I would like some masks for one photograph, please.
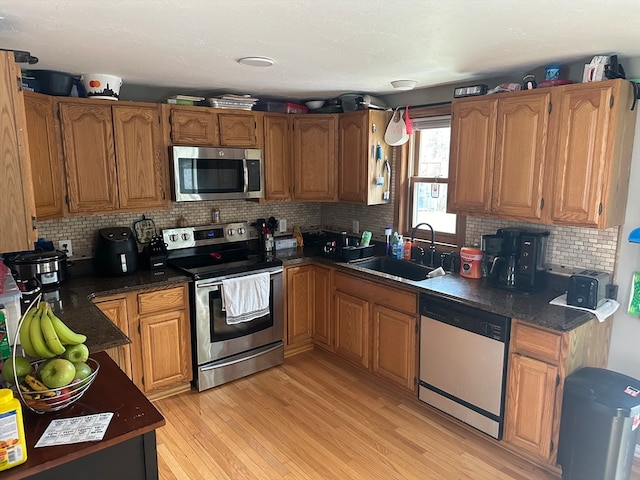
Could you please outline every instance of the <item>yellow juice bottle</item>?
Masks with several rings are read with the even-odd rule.
[[[27,460],[27,452],[21,404],[18,399],[14,398],[13,393],[10,389],[0,389],[0,471],[4,470],[23,463]]]

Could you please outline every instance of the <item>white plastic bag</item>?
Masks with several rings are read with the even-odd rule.
[[[394,109],[394,113],[386,129],[384,139],[386,143],[392,146],[398,146],[407,142],[409,138],[406,129],[406,125],[402,117],[402,113],[398,108]]]

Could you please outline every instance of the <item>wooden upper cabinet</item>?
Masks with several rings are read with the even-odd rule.
[[[220,139],[220,145],[227,147],[255,147],[258,145],[257,122],[257,117],[255,113],[251,112],[219,112],[218,116]]]
[[[165,171],[159,108],[155,106],[142,107],[122,106],[113,106],[113,122],[116,145],[117,173],[118,178],[119,204],[121,209],[142,208],[154,208],[163,206],[165,195],[164,185]]]
[[[142,210],[152,208],[161,208],[165,206],[166,159],[163,147],[159,105],[145,104],[109,105],[81,99],[77,100],[58,100],[66,171],[69,209],[70,213],[97,213],[118,210]]]
[[[368,159],[368,117],[362,112],[355,112],[340,115],[338,130],[339,151],[338,158],[338,200],[341,201],[366,204],[368,189],[367,181]]]
[[[119,204],[111,105],[98,105],[94,103],[82,103],[59,101],[59,109],[68,194],[69,212],[74,213],[91,213],[116,210]]]
[[[384,140],[384,132],[392,113],[373,110],[356,111],[339,115],[338,134],[339,151],[338,158],[338,201],[368,205],[389,203],[382,197],[388,186],[377,186],[375,180],[375,176],[384,176],[384,157],[391,159],[391,148]],[[377,145],[380,145],[382,158],[378,160],[376,150]]]
[[[291,199],[291,145],[289,132],[290,130],[290,116],[286,114],[265,114],[263,118],[264,138],[264,145],[263,149],[264,159],[265,191],[265,200],[287,200]]]
[[[454,101],[452,105],[452,116],[448,205],[447,210],[454,213],[471,214],[485,213],[490,212],[493,176],[493,162],[495,146],[495,135],[497,111],[497,99],[474,98],[461,101]]]
[[[557,145],[555,153],[556,163],[552,217],[553,223],[602,228],[623,224],[630,171],[631,152],[635,130],[636,112],[630,109],[633,98],[632,85],[623,80],[583,84],[570,89],[566,88],[558,105],[558,118]]]
[[[456,99],[453,103],[452,133],[450,161],[450,191],[448,209],[452,213],[486,215],[507,219],[598,228],[603,229],[622,224],[626,206],[636,115],[631,109],[634,92],[629,82],[619,79],[513,93],[503,93],[491,98]]]
[[[498,98],[496,136],[491,211],[503,218],[509,218],[531,220],[540,220],[542,213],[543,185],[546,163],[546,143],[551,102],[550,89],[523,96]]]
[[[166,107],[169,111],[170,139],[170,143],[177,145],[212,146],[220,146],[220,141],[217,115],[212,109],[200,107],[178,106]]]
[[[336,197],[336,189],[335,185],[337,148],[336,136],[337,128],[337,115],[300,115],[296,114],[293,119],[293,149],[294,199],[306,201],[333,201]]]
[[[0,139],[0,170],[3,176],[2,199],[2,207],[0,211],[0,225],[2,225],[2,234],[0,238],[0,252],[10,251],[31,250],[37,238],[37,230],[35,229],[36,213],[26,128],[26,121],[23,95],[19,88],[21,75],[19,67],[14,61],[13,52],[0,51]]]
[[[53,97],[25,92],[24,99],[27,123],[27,129],[36,211],[39,220],[55,219],[63,217],[63,183],[60,152],[56,133],[56,123]]]

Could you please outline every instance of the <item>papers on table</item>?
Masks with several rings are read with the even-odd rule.
[[[566,293],[554,299],[549,302],[549,304],[567,307],[568,308],[586,311],[592,313],[597,317],[600,322],[603,322],[606,318],[614,313],[619,307],[619,303],[612,299],[608,299],[604,302],[595,310],[577,306],[567,305],[566,299],[567,295]]]
[[[35,447],[42,447],[78,443],[88,441],[97,441],[102,440],[113,416],[113,413],[108,412],[84,416],[53,420],[35,445]]]

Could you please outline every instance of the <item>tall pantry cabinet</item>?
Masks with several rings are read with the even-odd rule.
[[[2,234],[0,238],[0,251],[5,252],[9,251],[30,250],[37,239],[35,203],[31,168],[26,130],[26,117],[23,96],[21,89],[21,75],[19,67],[15,62],[13,52],[0,51],[0,170],[3,176],[2,187],[2,207],[0,211],[0,225],[2,225]]]

